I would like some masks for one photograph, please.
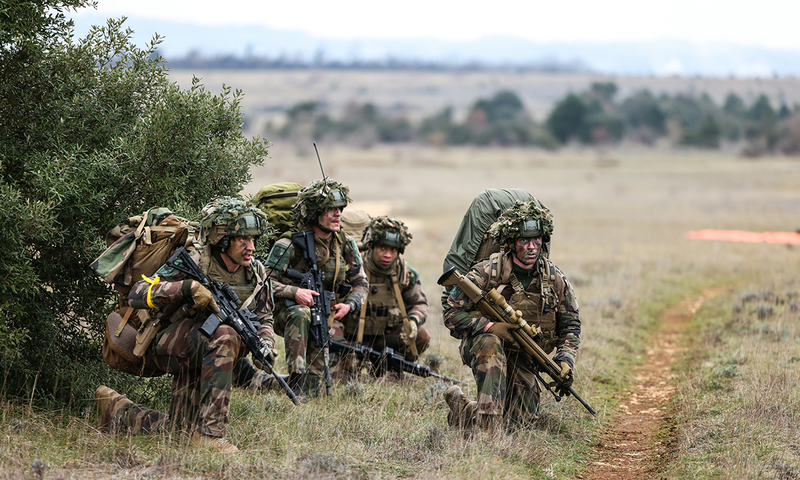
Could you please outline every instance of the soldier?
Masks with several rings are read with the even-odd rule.
[[[413,360],[429,346],[430,334],[420,326],[427,320],[428,302],[420,282],[418,273],[403,257],[404,250],[413,237],[404,223],[388,216],[379,216],[371,220],[364,232],[362,241],[365,248],[364,261],[369,288],[366,306],[357,314],[349,314],[344,321],[346,339],[350,341],[356,340],[365,345],[376,350],[382,350],[387,346]],[[413,353],[409,342],[413,342],[417,352]]]
[[[325,276],[324,289],[336,293],[336,299],[332,307],[328,325],[340,336],[343,329],[341,319],[350,312],[358,312],[364,303],[368,286],[360,255],[355,240],[341,231],[341,213],[350,200],[349,188],[329,178],[316,181],[302,189],[292,212],[295,232],[313,231],[317,266]],[[310,335],[311,311],[317,292],[301,286],[299,281],[287,277],[287,270],[292,269],[303,273],[308,271],[310,267],[299,248],[294,245],[289,234],[284,234],[273,246],[266,261],[273,283],[276,302],[275,329],[284,339],[289,377],[289,384],[299,397],[317,394],[324,371],[324,352],[318,348]],[[341,288],[349,283],[349,292]]]
[[[198,331],[208,315],[206,308],[220,312],[210,292],[203,285],[165,264],[152,279],[145,278],[134,285],[128,297],[132,308],[151,309],[150,318],[162,322],[163,327],[155,336],[144,356],[145,363],[173,375],[172,398],[169,415],[135,404],[126,397],[103,385],[96,392],[101,428],[113,430],[127,429],[131,434],[164,431],[169,423],[188,431],[192,430],[191,445],[216,449],[225,453],[234,453],[239,450],[225,439],[235,360],[246,352],[238,334],[229,325],[221,324],[210,339]],[[275,358],[271,292],[266,270],[263,265],[252,257],[257,237],[268,232],[266,216],[258,209],[232,197],[220,197],[203,208],[199,243],[189,250],[192,257],[201,267],[208,279],[229,284],[247,308],[256,311],[263,353],[274,363]],[[182,305],[193,302],[188,310]]]
[[[506,210],[492,226],[490,232],[496,243],[506,249],[493,254],[486,260],[475,265],[467,276],[484,292],[494,287],[528,323],[541,330],[543,340],[538,344],[548,353],[556,349],[554,361],[560,365],[570,385],[580,337],[579,307],[572,288],[566,277],[542,252],[542,244],[549,242],[553,229],[552,215],[534,202],[519,202]],[[496,323],[476,312],[475,306],[458,287],[454,287],[443,308],[445,324],[453,336],[461,339],[460,350],[462,361],[472,369],[478,390],[477,401],[470,401],[457,385],[446,390],[445,398],[450,408],[448,420],[449,425],[466,427],[476,424],[485,430],[495,430],[505,424],[523,424],[536,419],[541,391],[530,365],[530,359],[510,333],[519,326],[508,323]]]

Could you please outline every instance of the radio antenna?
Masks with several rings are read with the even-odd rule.
[[[317,142],[312,142],[316,153],[321,171],[323,176],[323,180],[326,185],[327,183],[327,179],[321,160],[316,143]]]

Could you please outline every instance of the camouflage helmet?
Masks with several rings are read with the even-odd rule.
[[[543,237],[543,241],[547,242],[552,234],[554,229],[552,216],[547,208],[538,206],[534,201],[527,202],[517,201],[513,206],[504,211],[498,219],[490,228],[490,234],[498,245],[505,245],[507,241],[522,237],[524,238]]]
[[[406,246],[410,243],[413,236],[403,222],[388,216],[377,216],[371,220],[364,232],[362,243],[372,248],[376,245],[383,245],[397,248],[400,253],[403,253]]]
[[[257,237],[264,234],[269,234],[270,226],[265,214],[258,208],[242,200],[227,196],[215,198],[202,209],[202,214],[200,239],[203,244],[216,245],[222,240],[221,248],[226,249],[231,237],[242,236],[252,236]]]
[[[338,207],[346,207],[352,200],[349,196],[349,188],[329,178],[325,180],[317,180],[300,190],[297,200],[292,210],[292,217],[298,229],[302,229],[312,221],[318,214],[322,213],[331,208]]]

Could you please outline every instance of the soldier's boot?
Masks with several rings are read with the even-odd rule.
[[[238,448],[223,437],[215,437],[203,434],[195,430],[192,435],[190,443],[192,447],[213,450],[225,454],[234,454],[238,452]]]
[[[306,394],[311,397],[315,397],[319,395],[325,391],[325,382],[321,376],[310,373],[307,373],[305,376],[304,387]]]
[[[254,379],[251,383],[250,388],[254,390],[272,391],[281,392],[283,391],[283,387],[277,378],[273,375],[264,372],[259,376],[260,380]],[[287,375],[278,375],[284,382],[288,382],[289,376]],[[255,385],[257,381],[260,384]]]
[[[301,403],[306,403],[307,399],[304,387],[305,379],[305,375],[298,373],[290,373],[287,383]]]
[[[99,428],[103,431],[114,430],[114,423],[115,415],[119,409],[128,404],[134,403],[123,395],[104,385],[100,385],[96,390],[95,394],[96,400],[96,406],[99,418]]]
[[[446,390],[444,397],[450,409],[447,416],[447,421],[450,426],[461,428],[469,428],[473,426],[475,422],[475,413],[477,409],[477,402],[469,400],[458,385],[453,385]]]
[[[503,432],[504,428],[504,421],[502,415],[496,415],[478,414],[477,417],[476,422],[481,429],[483,433],[492,436],[496,436]]]

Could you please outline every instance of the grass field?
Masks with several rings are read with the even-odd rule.
[[[205,456],[188,449],[179,435],[143,437],[111,436],[98,432],[91,412],[84,417],[0,405],[0,478],[33,478],[32,461],[47,462],[46,478],[293,478],[577,478],[591,461],[599,433],[619,414],[616,408],[632,379],[629,368],[642,360],[661,311],[712,286],[725,290],[701,308],[683,339],[686,349],[679,359],[671,418],[673,429],[663,429],[675,445],[663,475],[670,478],[800,478],[800,433],[798,321],[800,249],[781,245],[729,243],[684,239],[685,231],[710,228],[792,232],[800,227],[800,160],[789,158],[746,160],[717,153],[623,149],[605,151],[565,149],[557,153],[522,149],[438,149],[415,147],[377,147],[366,151],[319,145],[327,174],[349,186],[355,207],[375,214],[390,213],[408,222],[415,236],[405,255],[420,272],[432,307],[426,326],[433,334],[431,352],[446,357],[441,373],[469,381],[466,393],[475,394],[470,372],[458,359],[457,344],[442,324],[437,281],[445,253],[471,199],[486,187],[527,188],[550,208],[556,221],[551,257],[572,281],[581,307],[583,331],[574,387],[599,412],[594,419],[569,397],[559,404],[543,395],[542,419],[527,430],[495,438],[478,435],[468,439],[446,425],[443,385],[428,379],[366,381],[358,388],[338,385],[333,398],[316,398],[300,409],[294,409],[283,395],[234,391],[229,439],[243,451],[235,458]],[[321,176],[313,150],[300,152],[277,145],[245,193],[272,182],[295,181],[304,184]]]

